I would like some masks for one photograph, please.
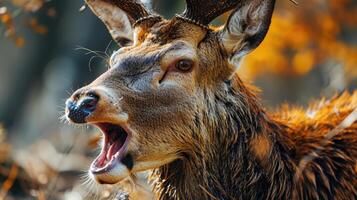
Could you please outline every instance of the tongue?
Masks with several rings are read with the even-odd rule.
[[[112,156],[114,156],[116,152],[118,152],[122,146],[122,142],[119,140],[116,141],[112,144],[110,146],[108,151],[106,155],[106,159],[109,161],[111,160]]]
[[[105,165],[106,159],[106,155],[107,154],[103,153],[99,155],[98,161],[98,165],[99,167],[103,167]]]

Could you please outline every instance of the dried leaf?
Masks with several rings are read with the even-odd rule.
[[[47,14],[48,16],[53,18],[57,16],[57,12],[55,8],[50,8],[47,10]]]
[[[23,47],[25,44],[25,39],[22,37],[17,37],[15,40],[15,42],[16,46],[21,47]]]
[[[12,16],[9,14],[5,14],[1,16],[0,15],[1,21],[1,22],[5,24],[9,24],[12,20]]]
[[[43,26],[45,25],[40,25],[37,19],[35,18],[31,18],[28,23],[28,24],[32,30],[33,30],[37,33],[43,35],[44,35],[48,33],[48,31],[47,27]]]
[[[13,164],[10,170],[8,177],[2,185],[0,192],[0,199],[4,199],[6,196],[9,190],[12,186],[18,174],[18,166],[15,164]]]

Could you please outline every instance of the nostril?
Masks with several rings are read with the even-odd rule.
[[[86,95],[82,100],[79,106],[80,108],[87,112],[93,112],[95,109],[99,99],[99,97],[96,93],[89,91]]]
[[[86,97],[82,100],[82,101],[80,105],[81,110],[82,109],[86,109],[88,111],[94,111],[95,108],[98,102],[98,98],[97,97],[93,97],[90,96]]]
[[[86,118],[96,109],[98,103],[99,97],[96,93],[92,92],[89,92],[84,95],[82,94],[77,100],[76,98],[70,99],[66,101],[66,106],[68,110],[67,117],[76,123],[84,123],[86,122]]]
[[[73,121],[75,123],[85,123],[85,118],[86,118],[88,114],[83,112],[84,111],[80,110],[76,104],[76,102],[71,100],[67,100],[66,103],[66,107],[68,112],[67,113],[67,117]]]
[[[70,100],[67,100],[65,104],[66,104],[66,108],[70,111],[75,109],[76,106],[74,102]]]

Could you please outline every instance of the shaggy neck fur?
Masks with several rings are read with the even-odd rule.
[[[196,120],[193,136],[194,140],[192,151],[183,153],[182,158],[155,170],[153,174],[156,191],[159,199],[283,199],[290,196],[291,188],[287,188],[292,181],[290,176],[292,167],[289,161],[289,148],[281,144],[288,144],[288,139],[282,137],[285,127],[270,120],[261,107],[254,93],[250,92],[254,88],[248,88],[236,77],[232,82],[226,83],[220,91],[213,94],[203,91],[206,101],[202,109],[196,113]]]

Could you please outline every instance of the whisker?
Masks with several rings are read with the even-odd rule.
[[[104,52],[107,57],[110,57],[110,54],[109,56],[107,52],[109,49],[110,45],[111,45],[113,40],[111,40],[108,44]]]

